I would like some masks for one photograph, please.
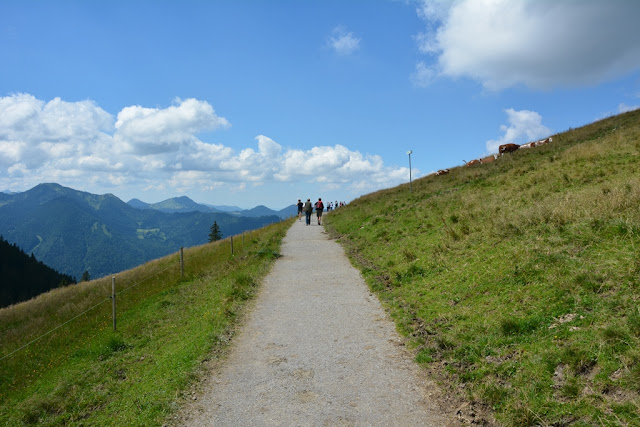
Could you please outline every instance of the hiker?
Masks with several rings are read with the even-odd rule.
[[[299,198],[298,200],[297,207],[299,220],[300,222],[301,218],[303,209],[303,204]]]
[[[306,218],[306,224],[307,226],[310,225],[312,211],[313,209],[310,199],[307,199],[307,200],[304,205],[304,210]]]
[[[315,204],[316,211],[318,223],[318,225],[321,225],[321,219],[324,208],[321,198],[319,198],[317,202]]]

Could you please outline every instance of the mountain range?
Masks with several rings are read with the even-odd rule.
[[[0,235],[29,254],[33,254],[38,260],[62,273],[78,278],[86,271],[94,278],[117,273],[186,247],[207,243],[211,225],[216,221],[224,237],[257,228],[295,214],[295,205],[290,206],[280,211],[274,211],[263,206],[239,212],[223,212],[209,206],[199,204],[186,197],[178,197],[155,204],[147,204],[136,199],[126,203],[112,194],[98,195],[76,190],[53,183],[44,183],[22,193],[0,193]]]
[[[292,216],[297,212],[295,204],[286,207],[278,211],[273,210],[265,206],[261,205],[255,207],[251,209],[244,209],[234,206],[200,204],[185,196],[171,198],[154,204],[146,203],[136,198],[130,200],[126,203],[137,209],[151,209],[169,213],[184,212],[224,212],[240,216],[254,217],[276,215],[283,219]]]

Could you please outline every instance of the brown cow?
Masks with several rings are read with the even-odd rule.
[[[436,176],[447,174],[449,173],[449,169],[442,169],[444,170],[439,170],[436,172]]]
[[[496,159],[496,155],[491,155],[486,157],[485,157],[481,159],[480,160],[482,164],[490,163],[494,161]]]
[[[535,142],[535,146],[539,146],[544,145],[548,143],[553,141],[552,137],[551,137]]]
[[[501,145],[499,147],[499,152],[501,155],[505,153],[509,153],[518,150],[520,146],[517,144],[509,143],[511,144],[507,144]]]
[[[463,161],[466,165],[467,167],[476,165],[481,164],[481,161],[476,159],[473,160],[468,162],[467,163],[464,159]]]

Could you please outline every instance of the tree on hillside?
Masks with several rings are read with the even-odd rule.
[[[10,243],[0,236],[0,308],[26,300],[60,286],[64,286],[76,282],[73,277],[59,273],[37,260],[33,254],[28,255],[16,245]]]
[[[209,242],[213,242],[221,239],[222,238],[222,234],[216,220],[214,222],[210,229],[209,238]]]
[[[90,281],[90,275],[88,271],[86,270],[82,273],[81,282]]]

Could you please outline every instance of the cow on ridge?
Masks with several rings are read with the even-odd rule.
[[[552,137],[551,137],[535,142],[535,146],[539,146],[544,145],[553,141]]]
[[[504,144],[499,146],[499,153],[501,154],[513,152],[519,149],[520,146],[517,144],[510,143],[508,144]]]

